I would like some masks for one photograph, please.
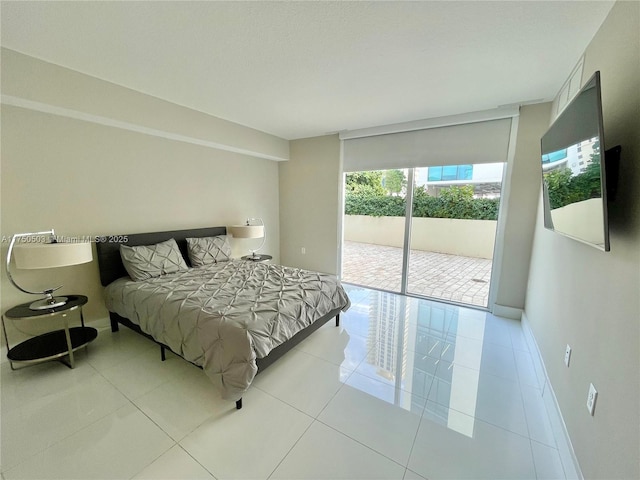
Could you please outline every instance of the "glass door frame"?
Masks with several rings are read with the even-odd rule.
[[[405,215],[405,223],[403,249],[403,255],[401,281],[401,294],[407,295],[408,284],[410,252],[411,234],[413,214],[414,177],[415,166],[408,169],[407,180],[407,191],[405,197],[406,206]]]
[[[498,243],[501,215],[498,215],[498,219],[496,227],[494,250],[492,260],[492,267],[487,305],[481,306],[481,305],[465,303],[453,300],[427,296],[417,293],[408,292],[411,248],[412,222],[413,218],[413,201],[415,185],[415,170],[422,167],[406,167],[407,173],[407,185],[405,199],[406,204],[405,213],[402,263],[401,272],[401,286],[399,292],[390,292],[409,296],[427,299],[466,307],[480,310],[491,311],[492,297],[495,281],[496,254],[498,247]],[[501,181],[501,190],[499,210],[503,209],[505,178],[508,162],[504,162],[503,177]],[[341,245],[338,256],[339,267],[338,271],[342,272],[343,256],[344,230],[341,226]],[[340,204],[340,212],[344,222],[344,178],[345,171],[342,177],[342,187],[343,195]]]

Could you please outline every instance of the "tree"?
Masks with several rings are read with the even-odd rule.
[[[547,184],[550,205],[552,209],[559,208],[570,203],[569,199],[571,195],[570,185],[572,172],[569,168],[561,168],[545,173],[544,178]]]
[[[601,187],[601,179],[600,146],[598,141],[593,146],[593,152],[590,156],[590,160],[582,172],[574,176],[569,168],[557,169],[544,174],[548,192],[551,209],[561,208],[572,203],[580,202],[592,198],[598,198],[602,196]]]
[[[385,171],[383,179],[383,185],[386,190],[391,194],[396,194],[397,195],[406,190],[407,180],[404,171],[396,169]]]
[[[354,172],[346,174],[346,193],[353,193],[365,195],[380,196],[384,196],[386,192],[382,184],[382,171],[365,171],[363,172]]]

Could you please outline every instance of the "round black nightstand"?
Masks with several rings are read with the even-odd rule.
[[[265,262],[271,260],[273,257],[270,255],[262,254],[258,254],[254,256],[250,255],[242,256],[241,259],[246,261],[259,262]]]
[[[15,369],[13,363],[34,364],[57,359],[62,361],[63,357],[68,357],[68,362],[63,363],[74,369],[75,363],[73,352],[84,347],[98,336],[95,328],[85,326],[81,307],[87,303],[88,297],[81,295],[67,295],[68,299],[66,304],[51,309],[41,310],[33,310],[29,308],[31,302],[19,305],[6,311],[2,317],[2,325],[11,368]],[[13,320],[32,319],[39,317],[48,318],[62,316],[64,320],[64,329],[53,331],[36,336],[22,342],[15,346],[10,348],[5,325],[5,318]],[[79,309],[81,327],[69,327],[68,313],[75,311]]]

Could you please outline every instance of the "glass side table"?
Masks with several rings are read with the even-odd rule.
[[[15,370],[14,363],[31,365],[53,360],[59,360],[70,368],[75,368],[74,352],[79,349],[85,347],[98,336],[95,328],[85,326],[82,309],[89,299],[82,295],[67,295],[69,301],[64,305],[46,310],[31,310],[29,306],[31,302],[16,306],[6,311],[2,317],[2,325],[11,369]],[[45,320],[61,316],[64,321],[64,329],[52,331],[35,336],[10,348],[5,323],[6,319],[17,321],[25,319],[41,318]],[[81,326],[70,327],[69,322],[70,313],[79,310]],[[64,361],[64,357],[68,357],[68,361]]]

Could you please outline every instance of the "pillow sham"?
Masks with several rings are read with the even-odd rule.
[[[197,267],[222,262],[229,261],[231,257],[231,247],[227,235],[220,235],[212,237],[190,238],[186,239],[189,259],[193,267]]]
[[[174,238],[153,245],[143,246],[132,246],[120,245],[120,253],[124,267],[131,278],[135,281],[140,281],[155,277],[188,269],[188,267]]]

